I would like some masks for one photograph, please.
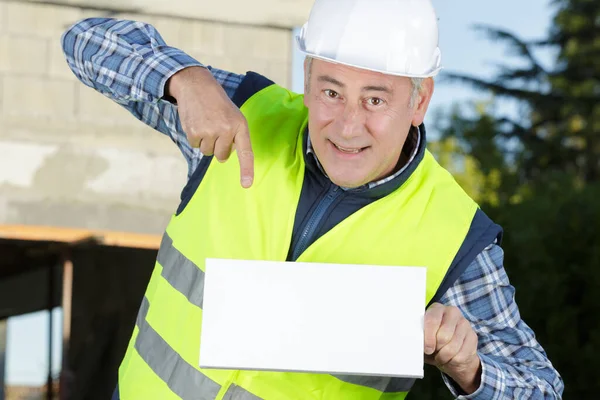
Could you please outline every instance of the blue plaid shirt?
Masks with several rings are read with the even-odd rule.
[[[179,121],[177,107],[164,99],[164,87],[168,79],[182,68],[203,65],[180,50],[168,46],[152,26],[140,22],[98,18],[79,21],[62,36],[62,44],[68,65],[80,81],[123,106],[142,122],[171,138],[181,151],[189,166],[188,177],[196,169],[202,156],[199,150],[190,146]],[[445,383],[455,397],[461,399],[560,399],[564,386],[561,378],[536,340],[533,332],[521,318],[514,296],[515,292],[503,267],[503,251],[497,244],[490,244],[472,263],[439,301],[445,305],[458,307],[477,333],[479,339],[478,352],[482,365],[481,385],[475,393],[465,397],[448,377],[442,374]],[[245,76],[206,66],[231,98]]]

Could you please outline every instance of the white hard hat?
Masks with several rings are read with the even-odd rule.
[[[300,51],[312,57],[346,65],[393,75],[421,78],[436,76],[441,69],[441,54],[438,44],[438,34],[437,17],[430,0],[315,0],[307,22],[302,28],[297,40]]]

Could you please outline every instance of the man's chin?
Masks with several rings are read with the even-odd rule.
[[[355,177],[351,177],[340,175],[334,174],[328,174],[330,181],[336,185],[341,187],[350,189],[357,188],[362,186],[369,182],[365,178]]]

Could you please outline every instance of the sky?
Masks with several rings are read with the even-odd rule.
[[[548,6],[550,0],[505,0],[496,2],[476,0],[433,0],[439,20],[440,44],[444,69],[440,77],[447,71],[474,74],[484,77],[492,76],[494,63],[507,62],[503,46],[491,42],[472,30],[473,24],[482,23],[501,27],[512,31],[525,39],[542,38],[547,32],[551,22],[552,9]],[[12,385],[41,385],[45,383],[48,369],[47,356],[48,313],[44,311],[28,315],[11,318],[8,323],[6,383]],[[435,92],[430,105],[430,110],[446,107],[456,102],[465,103],[477,95],[472,90],[455,84],[436,84]],[[53,314],[54,326],[53,371],[58,372],[60,364],[61,313],[58,308]],[[302,60],[301,54],[295,51],[293,62],[293,90],[301,92],[303,79]],[[433,113],[429,113],[425,120],[426,124]]]

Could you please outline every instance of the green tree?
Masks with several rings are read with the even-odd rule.
[[[525,41],[508,31],[495,27],[476,27],[478,31],[507,46],[509,53],[519,59],[519,67],[500,66],[493,80],[458,74],[447,75],[450,80],[469,84],[496,99],[507,99],[516,103],[520,112],[517,116],[500,115],[494,102],[476,103],[469,108],[454,108],[445,115],[439,128],[442,133],[441,142],[432,144],[431,148],[441,162],[456,174],[457,180],[481,205],[485,212],[504,227],[505,267],[514,286],[522,317],[534,330],[538,339],[565,381],[564,398],[595,399],[600,388],[600,381],[590,366],[600,352],[600,302],[595,296],[600,283],[600,96],[600,2],[596,0],[553,0],[555,13],[552,27],[544,40]],[[424,399],[443,399],[441,381],[435,376],[418,383],[413,398]],[[535,56],[538,49],[551,49],[556,56],[551,68],[542,65]]]
[[[488,113],[480,114],[476,120],[470,120],[459,113],[452,117],[459,120],[458,127],[450,126],[445,132],[447,137],[453,135],[464,139],[473,149],[473,154],[485,166],[491,156],[496,163],[500,162],[496,149],[509,158],[510,162],[518,172],[520,184],[535,182],[544,175],[555,172],[568,173],[583,183],[599,181],[600,177],[600,34],[600,3],[595,0],[554,0],[556,11],[553,25],[547,39],[536,41],[524,41],[512,33],[499,28],[477,26],[477,30],[492,39],[503,42],[508,46],[509,54],[519,56],[524,66],[516,68],[500,64],[498,73],[492,81],[461,74],[448,74],[448,79],[467,83],[483,91],[490,92],[496,97],[516,101],[523,112],[518,119],[506,116],[493,116],[495,129],[483,135],[469,135],[470,131],[460,130],[462,124],[469,123],[483,129]],[[557,57],[552,69],[545,68],[535,56],[535,49],[549,47],[556,50]]]

